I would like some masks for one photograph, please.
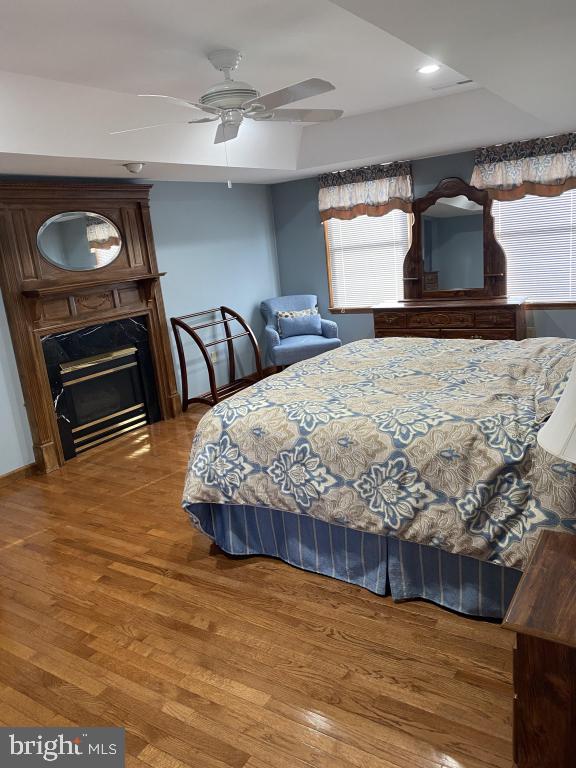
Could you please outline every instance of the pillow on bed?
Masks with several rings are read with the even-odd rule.
[[[286,317],[279,313],[278,316],[278,329],[280,337],[285,338],[303,335],[322,335],[321,318],[317,311],[312,312],[304,315],[290,316]]]

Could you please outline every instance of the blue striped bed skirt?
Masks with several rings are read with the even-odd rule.
[[[254,506],[199,503],[184,505],[193,524],[229,555],[266,555],[276,557],[297,567],[361,586],[379,595],[391,594],[394,600],[422,598],[459,612],[480,617],[502,619],[521,576],[519,570],[485,562],[466,556],[447,553],[434,547],[401,541],[393,537],[364,532],[325,522],[309,516]]]

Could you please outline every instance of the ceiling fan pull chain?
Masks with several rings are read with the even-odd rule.
[[[229,170],[230,166],[229,165],[228,151],[227,147],[227,143],[226,141],[224,142],[225,156],[227,169]],[[228,178],[227,183],[227,185],[228,189],[232,189],[232,182],[230,178]],[[224,131],[226,130],[226,126],[224,126]]]

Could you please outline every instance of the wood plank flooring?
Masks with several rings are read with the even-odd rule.
[[[268,558],[231,559],[221,553],[192,528],[180,506],[185,467],[199,411],[139,431],[82,455],[51,475],[26,478],[0,488],[0,725],[125,725],[128,768],[511,768],[512,635],[494,624],[467,619],[423,602],[396,603],[356,587],[300,570]]]

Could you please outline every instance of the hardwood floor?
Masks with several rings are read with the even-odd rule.
[[[420,601],[398,604],[357,587],[299,570],[268,558],[231,559],[216,550],[205,537],[193,530],[180,506],[185,467],[198,412],[145,429],[84,454],[50,475],[25,478],[0,490],[0,725],[122,725],[126,727],[127,766],[135,768],[505,768],[511,767],[511,672],[513,635],[494,624],[467,619]]]

